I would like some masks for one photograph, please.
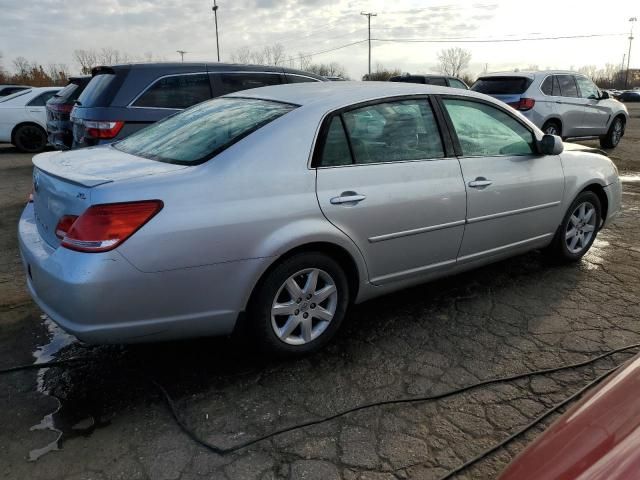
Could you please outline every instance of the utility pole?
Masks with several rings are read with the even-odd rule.
[[[217,12],[218,8],[219,8],[216,3],[216,0],[214,0],[214,4],[212,8],[214,15],[215,25],[216,37],[217,59],[219,63],[220,61],[220,57],[219,40],[218,29]]]
[[[634,39],[633,34],[633,30],[634,22],[638,21],[637,20],[637,17],[631,17],[628,22],[631,22],[631,29],[629,39],[629,48],[627,58],[627,70],[626,72],[624,88],[626,89],[628,84],[629,71],[630,67],[631,48],[632,44],[632,40]]]
[[[177,50],[176,52],[180,54],[181,56],[181,62],[184,62],[184,55],[189,52],[182,50]]]
[[[364,16],[367,16],[368,20],[368,78],[370,81],[371,77],[371,17],[373,16],[377,16],[377,14],[376,13],[366,12],[361,12],[360,14]]]
[[[618,80],[616,80],[616,85],[621,85],[623,74],[624,76],[625,69],[625,65],[626,53],[623,53],[623,57],[620,72],[619,70]]]

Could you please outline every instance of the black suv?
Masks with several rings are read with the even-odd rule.
[[[77,148],[115,142],[144,127],[188,107],[215,97],[238,91],[265,86],[290,83],[325,81],[322,76],[282,67],[212,63],[149,63],[97,67],[93,69],[91,81],[76,102],[71,115],[73,126],[73,148]]]
[[[404,75],[391,77],[388,81],[397,82],[414,83],[434,85],[463,89],[469,89],[469,87],[460,79],[456,77],[444,75],[426,74],[428,75],[414,75],[406,74]]]
[[[73,139],[72,127],[70,115],[75,102],[79,96],[89,83],[91,76],[70,77],[69,82],[66,87],[55,94],[52,98],[47,101],[46,106],[48,142],[57,149],[64,150],[71,148]]]

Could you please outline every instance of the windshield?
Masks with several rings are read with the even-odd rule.
[[[471,88],[471,90],[481,93],[492,95],[497,94],[521,94],[525,92],[532,82],[530,78],[515,76],[513,77],[486,77],[478,79]]]
[[[25,90],[21,90],[17,92],[7,96],[0,98],[0,103],[9,101],[26,94],[31,92],[31,89],[27,89]]]
[[[197,105],[140,131],[115,144],[115,148],[124,152],[150,159],[171,163],[186,164],[197,164],[206,161],[238,141],[270,122],[296,108],[294,105],[264,100],[240,98],[218,98]]]

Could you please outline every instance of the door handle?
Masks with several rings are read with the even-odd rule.
[[[358,194],[352,191],[344,191],[340,196],[334,197],[330,199],[330,203],[334,205],[346,204],[350,204],[354,205],[366,199],[366,196]]]
[[[30,108],[29,112],[34,113],[40,113],[40,110],[31,110]]]
[[[468,186],[474,188],[480,188],[488,186],[492,184],[492,181],[485,179],[487,178],[481,177],[479,177],[475,179],[475,180],[468,183]]]
[[[559,104],[563,104],[563,102],[561,101],[557,101],[559,100],[555,101],[555,103]]]

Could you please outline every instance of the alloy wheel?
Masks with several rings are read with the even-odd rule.
[[[577,254],[582,252],[589,246],[596,229],[596,220],[597,218],[595,206],[589,202],[583,202],[576,207],[569,219],[565,234],[565,240],[568,251],[573,254]]]
[[[623,131],[622,123],[620,119],[617,119],[614,124],[611,138],[612,142],[613,145],[617,145],[619,142],[622,136],[622,129]]]
[[[19,129],[16,140],[19,145],[25,150],[29,152],[34,152],[43,149],[43,136],[42,132],[38,127],[27,125]]]
[[[547,126],[544,132],[546,134],[554,135],[558,135],[558,131],[557,127],[553,124],[551,124]]]
[[[327,328],[335,315],[338,302],[338,291],[335,282],[327,272],[316,268],[308,268],[300,271],[290,276],[279,289],[272,304],[271,313],[271,324],[274,332],[281,341],[290,345],[304,345],[318,338]]]

